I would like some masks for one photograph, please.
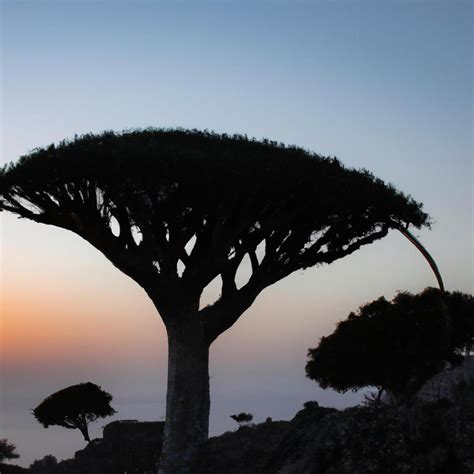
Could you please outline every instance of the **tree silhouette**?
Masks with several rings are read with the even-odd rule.
[[[386,235],[391,228],[405,230],[411,225],[417,228],[428,225],[428,217],[421,209],[421,205],[369,173],[346,168],[337,160],[265,140],[261,142],[244,137],[183,130],[146,130],[118,134],[110,132],[99,135],[88,135],[35,151],[3,169],[0,179],[0,208],[37,222],[57,226],[75,232],[102,252],[113,264],[143,287],[155,305],[167,329],[169,354],[166,420],[161,473],[185,473],[198,447],[208,437],[209,401],[208,357],[210,344],[237,321],[264,289],[295,271],[316,265],[329,264]],[[221,296],[215,303],[200,310],[200,297],[205,287],[219,275],[222,280]],[[250,260],[252,273],[246,284],[239,288],[234,278],[245,256]]]
[[[13,443],[9,443],[7,439],[0,439],[0,462],[7,460],[19,458],[19,455],[14,451],[16,451],[16,447]]]
[[[54,393],[48,397],[37,407],[33,410],[33,414],[38,421],[46,428],[53,425],[61,426],[70,429],[79,429],[87,442],[91,441],[89,436],[88,429],[89,423],[101,418],[113,415],[115,411],[110,405],[112,396],[93,383],[89,382],[71,386]]]
[[[253,419],[253,415],[249,413],[242,412],[240,413],[229,416],[241,426],[246,423],[250,423]]]
[[[472,296],[457,292],[451,293],[442,293],[437,289],[427,288],[421,294],[400,293],[390,302],[383,297],[360,307],[357,313],[351,313],[346,320],[339,323],[333,334],[322,338],[317,348],[309,350],[306,371],[308,377],[316,381],[324,388],[330,387],[340,392],[357,389],[368,386],[374,386],[382,390],[389,390],[399,403],[408,403],[425,382],[440,370],[446,361],[457,363],[462,360],[461,354],[473,339],[472,322],[474,318],[474,300]],[[464,330],[471,324],[471,332]]]
[[[29,472],[32,474],[49,474],[54,473],[57,469],[58,462],[56,458],[52,455],[45,455],[42,459],[36,460],[29,466]]]

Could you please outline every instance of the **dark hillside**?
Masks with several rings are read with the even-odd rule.
[[[290,421],[268,421],[257,425],[243,426],[237,430],[210,439],[202,449],[197,463],[193,468],[193,474],[380,474],[471,474],[474,470],[474,384],[464,383],[458,391],[455,400],[417,401],[409,409],[387,405],[354,407],[342,411],[321,407],[315,402],[310,402]],[[104,436],[77,453],[73,459],[51,464],[51,459],[40,461],[29,472],[39,474],[144,474],[152,472],[157,459],[156,447],[162,443],[163,422],[112,422],[104,428]]]

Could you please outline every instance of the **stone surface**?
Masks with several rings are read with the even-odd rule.
[[[459,366],[455,367],[448,366],[444,371],[434,376],[427,382],[423,386],[418,393],[417,397],[424,401],[437,400],[444,398],[454,401],[456,397],[457,387],[460,383],[467,382],[474,382],[474,356],[467,356]]]

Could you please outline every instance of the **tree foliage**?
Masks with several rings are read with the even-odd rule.
[[[7,460],[19,458],[19,455],[14,451],[16,451],[16,447],[13,443],[9,443],[7,439],[0,439],[0,462]]]
[[[88,424],[98,419],[113,415],[116,411],[109,405],[112,400],[112,396],[93,383],[88,382],[71,386],[52,394],[33,410],[33,414],[39,423],[40,423],[46,428],[53,425],[61,426],[70,429],[79,429],[83,435],[86,441],[90,442],[88,431]]]
[[[240,413],[229,416],[241,426],[244,424],[249,423],[253,420],[253,415],[249,413],[242,412]]]
[[[2,169],[0,175],[0,208],[41,223],[59,226],[79,234],[106,255],[116,266],[143,286],[155,303],[165,321],[175,317],[176,294],[182,304],[194,308],[203,289],[219,274],[224,284],[220,300],[201,312],[207,339],[211,341],[232,324],[264,288],[297,270],[334,261],[386,235],[390,228],[429,225],[428,217],[417,202],[369,173],[346,168],[337,159],[323,157],[296,147],[287,147],[275,142],[250,140],[245,137],[184,130],[146,130],[119,134],[108,132],[101,135],[87,135],[34,151]],[[236,270],[247,254],[252,264],[252,276],[243,288],[237,289],[235,282]],[[257,258],[256,249],[263,241],[266,253],[262,261]],[[186,250],[186,246],[194,237],[195,243],[191,253]],[[182,275],[177,270],[180,261],[184,268]]]
[[[399,293],[392,301],[388,301],[383,297],[360,307],[357,313],[351,313],[346,320],[339,322],[334,333],[321,339],[318,347],[309,350],[306,371],[308,377],[316,381],[324,388],[329,387],[341,392],[372,386],[388,390],[400,401],[408,401],[429,378],[438,372],[446,361],[457,363],[462,359],[461,353],[466,353],[467,348],[472,347],[473,336],[474,303],[473,296],[457,292],[445,293],[428,287],[421,294],[413,294],[406,292]]]

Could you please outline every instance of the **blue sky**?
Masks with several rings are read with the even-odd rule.
[[[86,132],[152,126],[180,126],[270,138],[340,158],[347,166],[364,167],[423,202],[434,221],[433,229],[417,233],[437,260],[448,290],[473,291],[473,166],[473,3],[456,1],[306,2],[225,2],[1,1],[1,160],[6,163],[36,147]],[[74,434],[37,427],[28,410],[53,391],[88,377],[115,393],[120,418],[160,419],[166,374],[164,330],[147,299],[136,286],[78,238],[67,232],[18,220],[5,214],[1,218],[3,338],[1,393],[2,397],[0,435],[17,443],[23,465],[50,452],[59,457],[71,455],[79,446]],[[418,291],[436,282],[422,258],[400,235],[394,234],[333,265],[296,274],[264,292],[251,310],[213,346],[211,357],[212,431],[218,433],[233,426],[228,416],[236,411],[252,411],[256,419],[289,418],[310,398],[341,407],[354,402],[358,396],[323,392],[303,377],[306,351],[334,329],[335,323],[363,303],[382,295],[391,298],[397,290]],[[16,352],[8,340],[16,337],[23,353],[30,347],[20,337],[30,330],[40,335],[31,356],[48,362],[39,365]],[[117,338],[102,335],[101,322],[116,326]],[[84,336],[82,345],[67,336],[71,328]],[[47,335],[40,330],[55,324],[56,333]],[[31,378],[41,370],[41,383]],[[76,349],[71,356],[65,341]],[[48,340],[48,351],[39,345]],[[79,348],[92,355],[85,358]]]

